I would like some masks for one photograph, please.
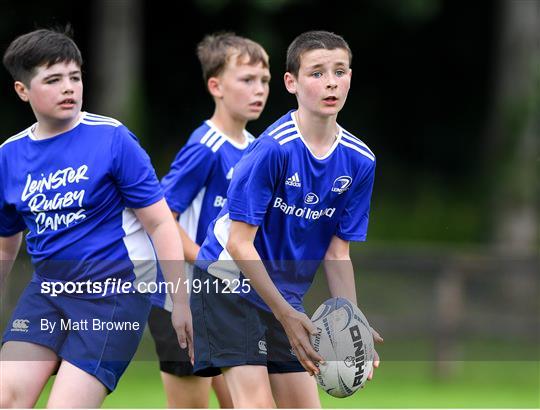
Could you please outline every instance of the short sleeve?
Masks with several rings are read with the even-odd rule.
[[[262,223],[275,191],[283,164],[283,159],[278,144],[267,138],[262,137],[252,144],[248,151],[236,165],[232,180],[228,190],[227,197],[230,219],[239,221],[258,226]]]
[[[142,208],[153,204],[163,198],[163,194],[153,167],[149,157],[139,143],[136,137],[124,126],[120,126],[116,128],[115,137],[112,146],[112,174],[127,206],[131,208]]]
[[[360,175],[361,181],[352,192],[349,192],[350,198],[345,208],[342,213],[337,230],[336,235],[344,240],[351,241],[366,241],[369,218],[370,204],[374,181],[375,169],[375,161],[372,164],[363,175]]]
[[[185,146],[180,150],[172,164],[169,173],[162,179],[161,184],[168,204],[171,210],[180,213],[184,212],[190,205],[202,188],[206,185],[214,167],[216,155],[206,145],[198,143],[194,143]]]
[[[2,186],[0,186],[0,237],[8,237],[16,234],[26,229],[26,226],[22,217],[16,210],[14,206],[9,204],[5,202]],[[0,185],[2,182],[0,178]]]

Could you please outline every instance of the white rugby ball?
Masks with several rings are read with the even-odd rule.
[[[312,346],[323,357],[325,363],[319,365],[320,373],[315,376],[318,384],[329,394],[335,397],[341,398],[349,396],[364,385],[373,367],[374,349],[373,337],[370,330],[370,326],[366,318],[357,306],[345,298],[335,297],[327,300],[316,310],[311,319],[317,330],[317,334],[310,337]]]

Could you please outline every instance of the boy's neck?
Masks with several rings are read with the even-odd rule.
[[[232,116],[222,113],[217,108],[210,120],[218,129],[228,137],[236,142],[240,143],[240,144],[244,143],[246,138],[244,133],[247,121],[233,118]]]
[[[294,114],[297,125],[302,136],[311,149],[315,152],[323,151],[323,153],[333,145],[338,135],[338,128],[336,120],[336,116],[330,116],[326,117],[313,115],[300,107]]]
[[[79,120],[82,115],[83,115],[81,111],[73,118],[68,120],[62,121],[63,120],[52,121],[38,118],[38,121],[32,132],[35,138],[41,140],[51,138],[66,132],[72,129]]]

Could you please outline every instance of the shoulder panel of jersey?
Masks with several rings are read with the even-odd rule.
[[[281,146],[282,146],[298,138],[300,138],[300,134],[295,122],[292,117],[292,110],[291,110],[271,125],[263,132],[263,136],[267,136],[271,138],[275,141]]]
[[[121,122],[113,118],[99,115],[86,112],[82,112],[82,117],[80,123],[87,125],[94,126],[108,126],[117,127],[123,124]]]
[[[210,120],[206,120],[201,126],[193,132],[188,142],[198,142],[208,147],[212,152],[216,153],[223,144],[227,142],[236,148],[242,150],[247,148],[252,141],[253,143],[254,137],[244,130],[244,135],[246,136],[246,140],[244,144],[240,144],[234,141],[218,129]]]
[[[0,149],[1,148],[11,143],[29,136],[31,129],[34,125],[33,125],[13,136],[9,138],[0,145]]]
[[[339,144],[357,152],[372,161],[375,161],[375,155],[367,145],[363,141],[356,137],[352,134],[341,127],[339,127],[340,131],[340,139]]]
[[[207,120],[206,120],[197,128],[193,131],[188,140],[188,144],[201,144],[205,146],[214,153],[218,151],[221,146],[226,140],[220,132]]]

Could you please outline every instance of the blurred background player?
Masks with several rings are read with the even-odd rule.
[[[187,143],[178,153],[169,172],[162,181],[166,199],[175,217],[179,222],[186,260],[191,263],[196,259],[200,246],[203,242],[209,225],[225,204],[227,190],[236,164],[254,139],[245,129],[247,122],[258,118],[264,108],[269,92],[270,73],[268,56],[262,46],[252,40],[229,33],[217,33],[205,37],[198,45],[197,52],[202,68],[204,81],[215,103],[215,109],[211,118],[203,122],[191,135]],[[209,402],[210,379],[193,376],[193,368],[186,350],[179,347],[170,318],[171,300],[166,294],[154,294],[149,324],[160,362],[161,375],[168,401],[168,406],[176,408],[206,408]],[[216,376],[212,383],[221,407],[231,407],[232,403],[223,376]],[[191,265],[186,270],[191,273]]]
[[[147,284],[155,281],[157,265],[153,244],[165,276],[170,281],[184,280],[182,272],[183,258],[181,240],[148,156],[130,131],[115,119],[81,111],[83,98],[82,57],[74,41],[64,33],[43,29],[17,37],[5,52],[3,62],[15,81],[14,88],[20,99],[29,103],[37,120],[35,124],[7,140],[0,148],[0,273],[3,284],[19,251],[23,231],[27,229],[26,244],[34,266],[33,279],[21,296],[3,335],[0,366],[0,407],[33,407],[49,377],[57,372],[48,401],[47,407],[99,407],[108,393],[113,391],[137,349],[151,307],[150,296],[144,290]],[[183,290],[174,295],[174,322],[181,344],[191,343],[191,321],[187,293]],[[52,284],[78,286],[82,293],[60,292],[56,296],[46,291]],[[126,282],[129,289],[104,285]],[[122,325],[122,330],[110,330],[110,324]]]
[[[349,46],[342,37],[326,31],[313,31],[300,34],[288,47],[285,86],[297,99],[299,109],[290,111],[264,131],[238,163],[228,191],[227,204],[211,225],[197,260],[193,279],[211,282],[210,292],[192,293],[191,301],[194,324],[195,373],[209,376],[223,372],[235,407],[271,407],[274,400],[282,408],[321,407],[313,374],[319,372],[316,363],[323,360],[310,345],[309,334],[316,330],[304,311],[301,301],[312,282],[319,264],[323,261],[330,293],[357,302],[353,267],[349,256],[349,241],[362,241],[366,239],[375,167],[375,156],[363,142],[337,124],[337,115],[344,105],[350,88],[352,55]],[[250,284],[236,293],[226,292],[226,285],[235,278]],[[374,340],[381,341],[380,337],[374,331]]]

